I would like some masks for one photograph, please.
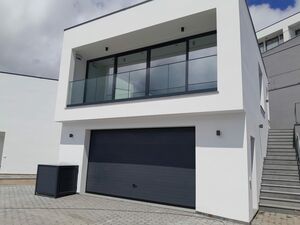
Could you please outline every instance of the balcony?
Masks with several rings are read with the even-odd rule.
[[[204,35],[194,38],[189,38],[172,43],[140,50],[115,56],[92,60],[87,63],[87,79],[71,81],[69,84],[69,89],[67,105],[68,107],[84,105],[144,99],[186,94],[204,92],[217,91],[217,63],[216,40],[216,33],[208,35]]]

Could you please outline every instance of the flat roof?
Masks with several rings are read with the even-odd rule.
[[[107,17],[111,15],[116,14],[123,11],[136,7],[149,2],[153,1],[155,0],[146,0],[144,1],[143,1],[139,3],[132,5],[128,7],[123,8],[103,15],[87,21],[72,26],[64,29],[64,31],[66,31],[79,26],[92,22],[96,20],[101,19],[105,17]]]
[[[296,15],[300,13],[300,11],[298,12],[297,12],[291,15],[280,20],[269,25],[265,27],[260,29],[261,30],[256,31],[256,33],[257,33],[272,26],[285,20]]]

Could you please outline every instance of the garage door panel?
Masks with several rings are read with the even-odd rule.
[[[151,129],[135,129],[113,130],[106,130],[92,131],[90,146],[87,184],[86,188],[87,192],[103,194],[170,204],[195,208],[195,133],[194,128],[153,128]]]
[[[140,165],[120,164],[98,163],[91,163],[89,167],[89,173],[94,175],[89,177],[89,182],[87,188],[90,192],[130,198],[180,205],[189,207],[192,201],[194,203],[194,195],[191,195],[191,192],[194,192],[195,182],[194,183],[195,170],[191,169],[174,168],[170,167],[154,166]],[[192,196],[189,198],[186,196]]]

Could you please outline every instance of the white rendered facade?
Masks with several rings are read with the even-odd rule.
[[[257,36],[260,47],[262,52],[264,52],[273,48],[280,44],[300,35],[300,13],[296,13],[267,27],[257,31]]]
[[[37,164],[48,163],[55,163],[58,159],[58,146],[60,135],[61,125],[54,122],[54,116],[57,87],[57,81],[48,79],[5,73],[0,72],[0,158],[0,173],[17,174],[36,174],[37,170]]]
[[[225,3],[221,0],[188,1],[172,0],[153,0],[140,5],[78,26],[65,31],[61,62],[56,109],[56,121],[63,123],[59,155],[59,162],[79,165],[78,193],[86,192],[86,180],[91,130],[139,128],[195,127],[195,170],[196,189],[195,211],[246,222],[251,221],[258,208],[258,203],[263,161],[265,155],[268,127],[268,107],[265,102],[267,95],[266,91],[267,80],[248,9],[244,0],[230,0]],[[69,81],[84,79],[86,60],[120,53],[212,31],[216,31],[217,39],[217,91],[185,94],[98,104],[68,106]],[[254,154],[251,158],[251,137],[255,139]],[[216,136],[216,130],[221,130],[221,136]],[[259,68],[262,72],[260,89]],[[80,54],[80,63],[77,59]]]

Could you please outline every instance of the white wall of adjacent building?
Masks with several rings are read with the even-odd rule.
[[[273,24],[262,29],[257,31],[257,38],[261,47],[262,52],[264,52],[273,48],[284,42],[288,41],[293,38],[300,35],[300,12],[297,13],[292,15]]]
[[[221,0],[186,1],[176,0],[161,0],[148,3],[65,31],[62,54],[56,111],[56,120],[62,123],[62,133],[59,154],[59,162],[79,165],[78,192],[85,192],[85,187],[90,134],[90,130],[101,129],[110,129],[164,127],[181,127],[192,126],[196,128],[196,211],[241,221],[248,222],[252,219],[258,208],[258,204],[263,158],[266,153],[266,141],[268,126],[268,106],[264,104],[267,97],[267,91],[260,92],[259,77],[259,66],[262,71],[262,90],[266,89],[267,82],[264,68],[247,7],[244,0],[229,0],[225,2]],[[73,80],[76,54],[80,54],[85,60],[95,56],[95,50],[99,57],[135,49],[213,30],[217,30],[217,75],[218,92],[185,95],[134,101],[75,107],[67,108],[68,84]],[[251,157],[251,136],[255,139],[254,153]],[[178,24],[187,28],[185,33],[181,33]],[[104,51],[104,46],[110,46],[110,53]],[[216,136],[216,130],[221,130],[221,137]],[[265,118],[261,112],[261,104],[265,111]],[[68,134],[73,134],[72,139]],[[263,128],[258,127],[262,124]]]
[[[4,73],[0,73],[0,149],[1,162],[0,173],[27,174],[35,174],[37,171],[37,164],[46,163],[56,163],[58,159],[58,149],[60,137],[61,124],[54,122],[54,115],[57,86],[57,80],[42,79],[33,77],[22,76]]]

